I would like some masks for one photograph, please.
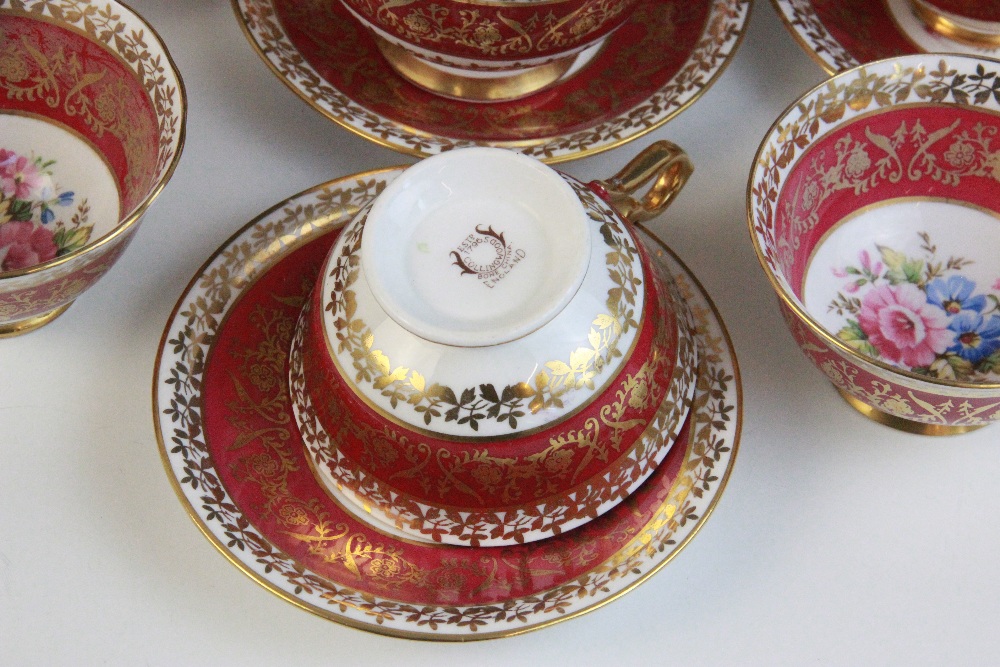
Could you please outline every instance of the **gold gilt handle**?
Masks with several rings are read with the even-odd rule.
[[[661,140],[652,144],[641,152],[621,170],[610,179],[592,181],[589,186],[617,210],[622,217],[635,225],[653,218],[665,210],[684,186],[695,168],[683,149],[669,141]],[[636,192],[652,181],[645,194],[637,196]]]

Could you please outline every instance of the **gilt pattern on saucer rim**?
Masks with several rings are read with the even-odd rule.
[[[947,52],[996,58],[1000,56],[1000,48],[976,47],[955,41],[934,33],[913,13],[909,0],[772,0],[773,5],[788,30],[804,50],[831,75],[845,71],[862,64],[891,57],[928,52]]]
[[[428,93],[404,81],[381,59],[370,35],[347,15],[340,2],[311,0],[299,5],[286,0],[232,0],[234,10],[251,44],[279,79],[319,112],[345,128],[376,143],[410,155],[428,156],[461,146],[488,145],[512,148],[551,164],[576,159],[619,146],[657,128],[688,107],[714,83],[738,49],[744,34],[753,0],[644,0],[594,61],[572,78],[526,98],[507,102],[485,104],[452,100]],[[321,39],[332,31],[339,36],[337,40]],[[629,78],[617,74],[629,70]]]
[[[464,640],[508,636],[545,626],[590,611],[631,590],[672,559],[704,523],[713,510],[730,475],[738,448],[742,419],[742,388],[732,344],[715,308],[694,277],[667,248],[646,235],[655,257],[669,266],[699,323],[698,336],[705,365],[692,411],[691,436],[675,482],[636,534],[624,535],[614,553],[572,579],[547,588],[541,586],[485,604],[411,604],[357,588],[365,579],[333,580],[311,571],[254,524],[275,509],[264,506],[240,506],[221,479],[234,480],[232,469],[216,469],[205,425],[212,410],[225,412],[225,406],[213,402],[204,384],[214,348],[222,344],[220,333],[239,304],[282,258],[339,228],[380,191],[398,169],[360,174],[321,185],[278,204],[235,234],[195,275],[170,317],[158,351],[153,391],[156,433],[167,474],[188,514],[215,547],[252,579],[285,600],[338,623],[383,634],[421,639]],[[342,512],[335,523],[363,530],[373,529]],[[294,431],[288,411],[278,410],[273,417]],[[287,351],[269,347],[269,354],[287,365]],[[415,548],[412,543],[401,543],[386,550],[390,557],[402,548]],[[227,441],[219,446],[229,452],[247,443]],[[289,527],[300,517],[280,515]],[[389,557],[378,559],[379,567],[390,567]],[[381,534],[379,539],[390,543],[394,538]],[[283,539],[302,540],[289,532]],[[308,288],[309,277],[297,277]],[[318,488],[316,480],[307,472],[303,473]]]

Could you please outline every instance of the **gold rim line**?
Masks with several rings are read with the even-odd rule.
[[[323,183],[295,194],[277,203],[257,216],[226,239],[199,268],[188,282],[170,313],[157,349],[152,380],[152,414],[154,431],[162,464],[175,494],[189,518],[212,546],[227,560],[254,582],[278,597],[305,611],[318,614],[347,627],[371,631],[366,623],[349,618],[327,615],[273,585],[233,555],[202,521],[186,494],[173,470],[160,421],[159,378],[164,352],[168,343],[171,329],[187,297],[211,265],[237,240],[258,223],[302,197],[318,192],[340,183],[355,182],[362,177],[374,178],[384,173],[397,170],[404,167],[392,167],[348,176]],[[266,248],[275,256],[280,255],[282,246],[276,241]],[[342,226],[357,212],[345,210]],[[330,231],[336,230],[336,223],[331,223]],[[259,261],[261,252],[253,256]]]
[[[320,478],[321,474],[312,457],[306,454],[304,458],[317,484],[329,500],[342,509],[345,513],[358,519],[364,523],[372,530],[384,537],[420,547],[441,547],[450,546],[438,542],[406,536],[398,526],[392,525],[401,534],[393,534],[388,532],[389,528],[385,522],[374,516],[370,508],[363,505],[362,501],[345,492],[341,485],[337,484],[336,492]],[[337,492],[344,495],[338,497]]]
[[[192,278],[172,311],[165,328],[156,357],[153,380],[153,408],[154,428],[163,464],[175,493],[191,519],[210,543],[229,561],[260,586],[295,606],[345,626],[379,634],[424,641],[470,641],[520,635],[576,617],[597,609],[621,597],[643,583],[675,558],[700,530],[713,512],[726,488],[737,457],[742,433],[743,397],[742,380],[731,337],[716,306],[700,282],[674,253],[654,236],[647,234],[665,253],[670,255],[705,300],[720,334],[732,368],[736,412],[728,463],[709,505],[687,535],[675,546],[669,555],[626,587],[610,597],[572,614],[554,618],[534,626],[477,635],[431,635],[402,630],[393,630],[348,617],[335,615],[330,610],[307,603],[272,584],[235,557],[201,520],[193,508],[173,471],[164,440],[159,417],[159,376],[165,347],[174,321],[187,296],[205,271],[225,250],[231,243],[258,222],[295,198],[337,183],[372,175],[380,172],[367,172],[327,183],[308,190],[280,203],[246,225],[221,246]]]
[[[115,226],[108,230],[105,234],[111,234],[121,223],[122,214],[124,207],[124,194],[121,190],[116,172],[106,154],[100,150],[94,142],[77,130],[67,125],[63,121],[31,111],[0,109],[0,121],[5,117],[14,117],[32,120],[59,130],[75,138],[88,148],[108,172],[108,176],[113,183],[118,202]],[[10,275],[4,272],[0,272],[0,279]],[[85,247],[74,252],[79,252],[88,246]]]
[[[29,333],[38,329],[49,323],[57,318],[67,310],[75,301],[72,301],[40,315],[33,316],[19,320],[15,322],[0,326],[0,339],[12,338]]]
[[[906,433],[930,436],[947,436],[963,434],[980,429],[987,425],[953,426],[938,424],[929,424],[910,420],[886,413],[862,401],[839,387],[835,387],[840,396],[852,407],[867,418],[873,421]]]
[[[687,109],[704,95],[727,69],[744,40],[753,11],[753,0],[739,0],[747,8],[742,21],[738,21],[737,35],[727,54],[722,56],[715,70],[692,96],[669,113],[631,135],[597,146],[554,155],[534,155],[541,161],[551,165],[584,158],[617,148],[642,137],[660,127]],[[306,95],[269,57],[273,50],[257,41],[240,6],[245,0],[229,0],[244,34],[258,55],[277,78],[313,109],[350,132],[378,145],[411,157],[428,157],[436,153],[393,142],[376,132],[357,127],[331,110],[325,108],[310,95]],[[529,140],[495,141],[468,139],[457,139],[445,149],[465,145],[488,145],[518,150],[532,150],[569,135],[556,134]],[[364,109],[379,119],[380,124],[390,125],[413,137],[433,141],[452,139],[412,127],[403,123],[386,118]],[[699,44],[712,37],[712,27],[715,23],[726,0],[708,0],[711,8],[707,20],[698,40]],[[653,92],[645,100],[615,116],[612,120],[626,117],[663,90],[663,86]],[[677,72],[679,74],[696,65],[689,57]],[[284,33],[278,38],[285,40],[294,52],[299,52]],[[603,121],[586,129],[590,132],[610,121]],[[343,91],[335,90],[337,95],[352,102]],[[321,77],[306,63],[311,76]],[[300,72],[290,72],[297,76]]]
[[[654,421],[664,415],[666,424],[658,428],[652,423],[647,424],[632,446],[618,454],[616,461],[626,458],[644,443],[653,439],[656,433],[671,432],[678,433],[692,412],[694,396],[697,392],[697,381],[700,376],[700,365],[697,341],[692,337],[690,355],[697,361],[691,383],[683,392],[679,392],[679,400],[671,400],[670,395],[665,395],[650,421]],[[489,509],[473,509],[468,507],[429,502],[425,499],[417,498],[376,477],[364,469],[351,457],[340,452],[340,456],[347,461],[355,479],[372,478],[383,490],[382,496],[403,498],[412,503],[444,510],[455,513],[493,515],[501,512],[508,513],[521,510],[535,517],[534,509],[546,499],[542,498],[525,504],[500,506]],[[411,522],[391,512],[396,508],[387,503],[377,503],[361,497],[362,492],[352,488],[351,492],[380,512],[383,519],[399,527],[403,524],[408,526]],[[311,410],[301,410],[303,420],[309,419],[314,422],[315,430],[326,434],[328,443],[331,439],[316,416],[312,398],[303,387],[303,392]],[[563,497],[579,494],[591,486],[594,475],[578,483],[561,493]],[[676,364],[668,386],[676,386],[688,370]],[[676,435],[661,456],[665,458],[676,439]],[[292,346],[292,350],[297,351],[300,361],[302,346]],[[301,367],[301,361],[293,362],[290,357],[290,365]],[[334,481],[339,485],[351,487],[338,479]],[[347,464],[333,466],[339,469],[348,468]],[[496,520],[495,525],[506,526],[510,525]],[[602,477],[608,471],[603,471],[598,477]],[[297,403],[293,397],[292,402],[294,407]],[[414,528],[417,532],[423,532],[418,528]],[[670,412],[677,412],[671,417]],[[335,476],[331,470],[330,475]],[[635,485],[633,481],[628,484]]]
[[[676,432],[687,418],[697,383],[697,361],[700,354],[695,331],[691,326],[693,318],[668,268],[662,267],[670,280],[661,280],[663,288],[660,298],[670,303],[676,315],[676,349],[670,384],[675,386],[687,372],[680,362],[685,352],[696,361],[695,375],[690,386],[680,394],[681,402],[679,412],[661,431]],[[353,382],[348,380],[349,376],[333,348],[330,337],[322,335],[327,353],[332,360],[337,371],[353,391],[355,396],[383,418],[404,428],[430,437],[441,438],[443,434],[415,425],[404,422],[396,415],[378,406]],[[529,507],[525,505],[507,506],[490,510],[472,510],[466,507],[451,506],[416,498],[381,480],[377,480],[380,487],[388,487],[387,495],[394,495],[407,498],[410,502],[442,508],[457,512],[480,511],[485,514],[536,507],[537,501]],[[554,423],[514,433],[518,436],[534,434],[564,422],[590,406],[597,400],[597,394],[602,393],[620,378],[619,374],[608,378],[597,393],[584,403]],[[364,502],[376,507],[383,521],[399,527],[410,522],[394,514],[381,503],[373,503],[367,498],[361,498]],[[449,438],[461,442],[486,443],[501,442],[507,439],[507,435],[490,436],[452,436]],[[633,452],[642,442],[652,439],[653,425],[649,423],[627,453]],[[327,433],[313,409],[301,411],[304,419],[310,419],[318,432]],[[300,317],[296,324],[296,331],[302,330],[302,337],[309,336],[310,317]],[[670,401],[669,395],[665,396],[652,419],[669,412],[669,407],[677,404]],[[634,231],[630,231],[627,224],[623,223],[622,232],[637,248],[643,247]],[[309,403],[313,402],[308,379],[302,374],[303,387],[302,392]],[[301,366],[301,345],[295,345],[293,337],[292,352],[300,360],[292,363],[292,367]],[[625,358],[630,360],[640,338],[636,335]],[[351,471],[365,471],[350,457],[341,453],[349,461]],[[588,482],[581,482],[569,491],[583,489]],[[651,257],[649,268],[651,272],[659,273]],[[646,325],[647,312],[645,308],[639,324]],[[336,485],[350,486],[335,478]],[[352,493],[360,496],[363,492],[351,488]],[[586,189],[584,185],[574,180],[577,184]],[[311,309],[311,303],[304,307]],[[499,521],[498,525],[507,525]],[[682,406],[687,403],[687,410]],[[652,274],[647,281],[653,279]],[[372,476],[365,472],[366,477]]]
[[[449,434],[406,421],[396,413],[391,412],[379,405],[354,381],[335,350],[324,323],[322,336],[327,354],[346,385],[357,398],[378,415],[396,425],[425,436],[440,439],[446,437],[457,442],[474,443],[492,443],[509,439],[510,434],[488,435],[484,436]],[[619,379],[620,373],[631,359],[637,347],[642,331],[647,324],[647,308],[643,307],[636,332],[616,369],[582,402],[557,420],[527,429],[516,430],[511,433],[517,436],[530,436],[554,427],[576,416],[597,401],[597,397],[604,392]],[[686,311],[684,303],[678,303],[679,294],[662,280],[664,290],[658,296],[672,306],[676,322],[676,350],[674,361],[676,366],[681,351],[682,343],[695,344],[695,334],[678,315]],[[621,224],[623,235],[636,245],[635,233],[629,229],[627,224]],[[594,195],[598,202],[608,205],[603,199],[582,182],[572,179],[572,184],[579,185]],[[644,273],[643,290],[643,304],[651,292],[648,286],[649,281]],[[641,253],[637,252],[636,262],[643,271]],[[327,275],[323,275],[318,287],[326,284]],[[321,303],[326,303],[326,294],[319,294]],[[655,347],[655,335],[650,344],[651,352]],[[605,265],[609,274],[614,271]],[[322,311],[318,316],[325,319]],[[304,335],[311,336],[307,330]],[[307,322],[301,326],[309,326]]]
[[[623,354],[624,360],[615,374],[611,374],[585,401],[556,420],[527,429],[515,430],[508,434],[477,436],[449,434],[405,421],[397,414],[389,411],[375,403],[367,393],[351,380],[349,375],[335,352],[328,336],[323,335],[327,353],[331,358],[336,369],[344,381],[358,399],[379,416],[402,428],[430,438],[441,439],[447,438],[456,442],[474,444],[491,444],[508,440],[511,435],[518,437],[530,436],[555,427],[575,417],[595,403],[599,395],[603,393],[620,378],[620,374],[633,355],[640,336],[635,336],[627,352]],[[678,317],[677,328],[677,352],[674,359],[675,367],[679,366],[678,362],[683,341],[694,346],[695,334],[688,327],[682,324]],[[640,321],[640,325],[645,325],[646,317],[645,311]],[[305,393],[312,395],[313,391],[308,388]],[[313,384],[306,381],[307,386]],[[309,336],[307,331],[304,335]]]
[[[401,524],[402,520],[391,521],[391,517],[383,513],[377,515],[370,504],[350,489],[345,490],[344,485],[330,477],[330,481],[337,485],[337,491],[344,495],[343,500],[337,497],[323,478],[323,474],[312,455],[306,451],[305,458],[314,477],[327,496],[336,504],[355,516],[371,517],[365,522],[375,531],[390,538],[421,546],[444,547],[469,545],[453,545],[407,534]],[[685,399],[691,405],[685,413],[677,428],[678,434],[687,422],[694,418],[695,412],[693,405],[694,396],[697,392],[698,381],[703,377],[706,362],[699,357],[691,392]],[[389,525],[407,536],[403,537],[385,532],[385,526]],[[688,454],[694,440],[694,433],[689,433]],[[667,495],[671,496],[677,484],[676,479]],[[672,443],[664,458],[669,455],[675,443]],[[355,510],[347,509],[344,503],[350,503]],[[678,472],[678,480],[684,467],[683,463]],[[308,444],[303,447],[308,451]],[[582,527],[583,524],[570,530]],[[359,516],[358,511],[364,514]]]
[[[865,63],[859,63],[857,57],[833,37],[826,25],[815,12],[810,2],[806,11],[808,16],[821,26],[825,32],[823,36],[838,46],[844,55],[854,64],[842,70],[837,68],[834,64],[826,60],[811,42],[805,38],[782,7],[782,0],[771,0],[772,5],[786,29],[806,54],[824,70],[828,76],[834,76],[840,73],[845,73]],[[915,53],[905,55],[917,55],[926,52],[901,26],[895,14],[887,5],[888,0],[872,0],[882,6],[886,19],[892,23],[900,37],[906,41],[913,49]],[[969,45],[983,47],[983,42],[965,41]],[[940,32],[942,36],[961,41],[956,38]],[[791,11],[802,10],[797,6],[792,6]],[[830,58],[836,58],[838,54],[830,53]],[[1000,41],[996,44],[1000,47]],[[1000,40],[1000,35],[996,38]]]
[[[156,357],[154,361],[153,392],[154,423],[159,438],[159,420],[157,415],[159,384],[157,380],[164,350],[168,342],[171,326],[177,318],[184,299],[195,288],[197,283],[216,259],[223,255],[224,251],[251,228],[270,216],[302,198],[341,183],[356,182],[360,177],[373,178],[405,168],[401,166],[373,170],[332,180],[299,192],[281,201],[267,209],[228,237],[196,271],[181,292],[167,319],[167,323],[161,336]],[[269,250],[272,256],[281,253],[281,249],[285,247],[280,238],[275,240],[268,247],[254,255],[250,260],[260,262],[262,253]],[[348,209],[344,213],[344,225],[356,212]],[[336,223],[331,222],[330,230],[336,229]],[[166,450],[161,450],[161,454],[166,454]],[[165,465],[169,461],[164,457]]]
[[[673,501],[678,499],[674,494],[682,480],[686,472],[690,472],[694,466],[692,463],[691,455],[697,442],[695,434],[692,429],[689,439],[688,445],[685,451],[685,459],[678,471],[677,476],[668,491],[663,502],[657,508],[650,510],[653,514],[648,521],[637,531],[638,535],[617,549],[617,550],[609,559],[619,556],[624,553],[629,553],[633,551],[642,537],[642,533],[647,532],[661,514],[667,500]],[[430,543],[418,543],[413,539],[403,539],[396,536],[390,536],[390,539],[396,539],[420,546],[444,547],[449,548],[456,547],[470,549],[488,549],[503,548],[503,546],[493,547],[474,547],[466,545],[445,544],[436,542]],[[478,638],[490,638],[512,636],[505,631],[499,631],[492,637],[487,637],[483,636],[470,638],[465,635],[448,635],[461,641]],[[607,563],[607,559],[604,562],[595,567],[572,578],[570,581],[575,581],[589,576],[596,572],[599,566]],[[386,596],[379,596],[382,600],[399,604],[416,604],[411,601],[397,599]],[[703,371],[706,361],[699,365],[697,371],[697,376],[692,386],[696,386],[698,378],[704,377]],[[367,526],[381,533],[384,531],[379,530],[379,525],[374,518],[371,522],[362,520]],[[316,473],[316,469],[308,451],[305,456],[315,477]],[[692,409],[686,415],[678,428],[682,427],[689,417],[693,419],[696,413]],[[322,479],[316,478],[317,484],[328,494],[330,493]],[[691,489],[689,489],[679,494],[680,501],[686,498]],[[524,629],[524,631],[538,629],[547,625],[546,623]],[[438,636],[425,637],[421,634],[417,639],[438,639]],[[341,585],[327,578],[317,575],[322,579],[329,582],[334,585]],[[393,525],[399,528],[398,523],[392,520]],[[688,402],[693,403],[693,393]],[[303,447],[308,449],[308,445],[303,442]],[[576,613],[583,613],[589,610],[581,610]],[[249,524],[257,528],[252,520]],[[565,532],[570,532],[583,525],[574,528]],[[287,557],[291,560],[296,560],[283,553]],[[480,605],[463,605],[476,607]],[[554,622],[563,619],[553,619]],[[710,510],[706,510],[706,517],[708,512]],[[291,387],[288,392],[291,393]],[[733,359],[735,362],[735,355]]]
[[[897,12],[893,11],[889,4],[890,0],[876,0],[881,6],[885,16],[891,23],[897,33],[913,50],[913,54],[925,53],[927,52],[904,27]]]
[[[910,0],[910,5],[919,19],[933,31],[949,39],[975,47],[1000,47],[1000,32],[994,33],[984,32],[959,24],[942,10],[923,3],[918,0]]]
[[[382,55],[398,74],[420,88],[453,99],[472,102],[497,102],[514,100],[540,91],[558,82],[570,69],[580,54],[574,54],[534,67],[501,76],[483,78],[463,75],[439,69],[402,47],[375,35],[375,41]]]
[[[903,203],[922,202],[940,203],[949,204],[976,211],[992,217],[1000,223],[1000,211],[967,202],[963,200],[945,197],[916,195],[890,198],[859,207],[841,218],[822,234],[813,247],[805,263],[802,284],[800,290],[803,295],[807,293],[806,285],[812,270],[812,265],[822,246],[828,242],[832,235],[861,216],[879,209]]]
[[[141,201],[118,222],[117,226],[91,244],[60,257],[19,270],[0,273],[0,280],[36,273],[63,264],[108,244],[140,221],[150,206],[171,179],[185,147],[188,110],[186,90],[180,71],[167,48],[165,42],[155,30],[143,17],[122,1],[113,2],[132,15],[139,25],[152,36],[161,53],[156,55],[164,57],[168,66],[165,70],[173,75],[178,95],[178,126],[175,154],[158,180]],[[0,9],[0,15],[14,14],[60,27],[77,33],[91,41],[93,36],[70,24],[57,21],[51,18],[9,9]],[[93,41],[96,45],[116,58],[138,79],[138,74],[127,61],[101,41]],[[145,82],[139,80],[140,86],[145,89]],[[156,117],[158,127],[162,119]]]
[[[673,559],[692,539],[712,513],[726,486],[737,454],[742,427],[742,418],[735,426],[730,461],[721,479],[715,495],[691,532],[675,546],[671,554],[639,579],[612,596],[590,607],[531,626],[476,635],[453,634],[431,635],[411,631],[381,628],[357,620],[335,615],[326,609],[301,600],[276,587],[240,562],[234,559],[233,555],[201,522],[200,518],[189,507],[189,514],[202,532],[228,560],[264,588],[298,607],[339,623],[378,634],[408,639],[431,641],[471,641],[509,637],[540,629],[590,612],[618,599],[645,581]],[[729,350],[737,393],[736,408],[742,416],[742,385],[730,337],[714,305],[706,293],[701,291],[714,315]],[[692,469],[690,458],[697,441],[692,436],[685,454],[685,460],[664,499],[673,499],[673,494],[687,472]],[[663,505],[655,509],[649,521],[638,531],[640,535],[618,549],[612,557],[632,551],[640,537],[661,514]],[[596,568],[576,576],[574,580],[586,577],[594,572]],[[702,291],[702,285],[689,273],[688,278]],[[386,601],[408,604],[412,603],[385,597]],[[181,496],[182,503],[189,506],[186,496]],[[324,580],[336,586],[340,584],[320,576]],[[175,483],[175,489],[179,495],[184,493]],[[175,476],[171,475],[172,482],[176,482]]]
[[[844,357],[856,362],[860,362],[908,379],[952,389],[969,389],[987,391],[1000,390],[1000,383],[971,383],[919,375],[885,362],[862,355],[831,334],[810,316],[800,304],[798,299],[788,294],[768,263],[755,228],[753,189],[768,147],[782,125],[803,100],[810,99],[829,86],[831,82],[845,80],[868,68],[872,69],[902,60],[926,58],[929,54],[912,54],[869,62],[842,72],[819,84],[794,101],[780,114],[767,131],[752,161],[745,195],[746,217],[750,236],[757,259],[778,299],[814,334]],[[1000,68],[1000,59],[959,54],[948,54],[942,58],[977,62],[988,61]],[[940,105],[958,107],[994,115],[999,111],[954,103],[940,103]],[[918,106],[936,106],[922,101],[918,104],[894,106],[899,109]],[[869,113],[874,114],[882,112],[877,109]]]

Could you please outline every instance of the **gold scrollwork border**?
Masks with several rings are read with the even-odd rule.
[[[830,33],[814,11],[811,0],[771,0],[778,14],[788,31],[803,50],[830,75],[836,74],[856,67],[860,64],[857,59],[842,46]],[[876,0],[881,3],[885,0]]]
[[[594,517],[622,499],[654,470],[674,441],[689,412],[692,393],[696,386],[698,347],[689,335],[680,336],[673,373],[651,422],[628,425],[629,429],[641,427],[641,431],[629,444],[620,443],[620,451],[602,451],[597,454],[613,460],[597,480],[571,481],[574,486],[555,494],[539,485],[540,496],[490,511],[439,503],[431,505],[396,489],[343,454],[336,443],[351,426],[344,417],[337,420],[345,429],[329,434],[318,420],[303,374],[303,328],[301,321],[291,345],[289,387],[297,423],[314,467],[361,498],[390,523],[399,528],[419,532],[422,536],[478,546],[485,538],[521,542],[529,533],[538,532],[554,535]],[[441,467],[456,497],[459,489],[472,496],[495,495],[503,474],[501,465],[490,466],[488,450],[483,458],[458,461],[457,465],[478,471],[486,468],[500,475],[495,479],[479,479],[482,495],[456,478],[456,471]],[[593,433],[566,433],[551,437],[550,448],[528,464],[540,482],[547,462],[545,454],[568,447],[564,452],[587,459]],[[615,430],[616,403],[630,400],[631,396],[617,394],[601,410],[601,421],[596,420],[587,428],[594,431],[603,425]],[[693,330],[694,322],[687,322],[686,309],[678,296],[672,298],[680,316],[679,326]],[[411,447],[424,453],[430,459],[441,463],[441,454],[419,442]],[[667,360],[662,355],[650,363],[662,363]],[[371,433],[361,433],[359,437],[370,440]]]
[[[923,57],[913,57],[916,65],[907,64],[907,57],[867,63],[834,77],[806,93],[783,112],[767,132],[756,154],[746,193],[747,224],[758,260],[782,304],[827,345],[844,357],[863,361],[885,374],[940,387],[993,391],[1000,389],[1000,384],[985,382],[974,383],[919,375],[883,361],[860,355],[813,319],[780,277],[788,263],[788,243],[778,236],[775,226],[775,204],[784,185],[785,172],[820,136],[845,118],[856,118],[890,108],[908,107],[913,108],[931,104],[956,106],[992,114],[1000,113],[1000,100],[995,99],[990,81],[1000,81],[1000,61],[945,53],[928,61]]]
[[[26,268],[4,273],[4,278],[23,276],[47,270],[52,267],[74,262],[83,255],[111,243],[137,224],[172,176],[182,154],[186,135],[187,98],[182,78],[161,37],[139,16],[123,5],[109,1],[102,7],[88,0],[0,0],[0,15],[17,15],[48,22],[73,30],[98,43],[135,74],[148,95],[156,114],[159,134],[155,175],[147,193],[117,227],[90,244],[57,258]]]
[[[530,383],[521,378],[477,382],[471,387],[450,387],[433,382],[432,373],[395,364],[380,348],[372,327],[356,314],[357,297],[354,287],[360,275],[360,250],[366,216],[360,216],[344,230],[327,276],[334,281],[335,289],[323,297],[323,316],[327,351],[345,383],[379,413],[391,418],[392,414],[376,402],[380,396],[389,399],[391,408],[409,414],[403,420],[416,426],[431,427],[434,421],[457,422],[470,404],[482,404],[482,422],[506,423],[514,433],[517,429],[516,413],[560,412],[563,401],[569,394],[587,391],[589,395],[577,409],[587,406],[604,388],[593,381],[603,374],[607,377],[628,360],[631,350],[619,349],[621,338],[633,331],[633,346],[645,319],[643,270],[636,245],[618,217],[585,184],[569,179],[592,223],[599,223],[593,239],[606,245],[605,260],[609,287],[605,304],[610,312],[596,314],[586,338],[588,345],[571,350],[565,358],[545,362]],[[466,436],[474,436],[479,422],[469,419]]]
[[[225,557],[257,583],[292,604],[343,625],[396,637],[457,641],[511,636],[538,629],[587,613],[627,593],[664,567],[695,535],[714,510],[729,479],[739,446],[743,409],[741,379],[731,340],[711,300],[679,260],[662,243],[656,252],[659,261],[675,263],[681,269],[675,279],[696,320],[701,367],[692,412],[692,436],[681,471],[668,496],[637,535],[611,557],[573,581],[551,590],[486,606],[421,607],[369,595],[306,571],[292,558],[273,547],[244,517],[215,477],[211,457],[202,435],[201,382],[215,336],[226,314],[253,281],[289,251],[348,221],[387,182],[388,170],[349,177],[306,191],[268,210],[230,238],[197,272],[170,316],[157,353],[153,389],[155,430],[164,467],[175,492],[198,528]],[[267,547],[261,558],[231,550],[226,527],[235,526],[236,538]],[[221,494],[222,502],[210,512],[202,506],[205,492]],[[182,483],[189,470],[194,476]]]
[[[383,146],[411,155],[424,157],[462,146],[487,145],[515,148],[550,164],[578,159],[618,147],[660,127],[693,104],[721,75],[742,43],[752,6],[752,0],[697,0],[710,3],[711,10],[702,35],[692,53],[679,71],[646,99],[610,119],[597,122],[591,127],[567,133],[521,141],[464,141],[420,130],[379,115],[360,105],[343,92],[334,88],[303,59],[278,19],[271,0],[230,0],[247,38],[275,75],[318,112],[350,131]]]

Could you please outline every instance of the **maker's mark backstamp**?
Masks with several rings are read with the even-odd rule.
[[[502,280],[527,256],[523,249],[515,248],[512,243],[507,243],[503,232],[497,233],[492,226],[484,228],[480,225],[461,242],[457,248],[449,253],[454,265],[458,266],[461,271],[460,275],[475,275],[487,287],[491,289]]]

